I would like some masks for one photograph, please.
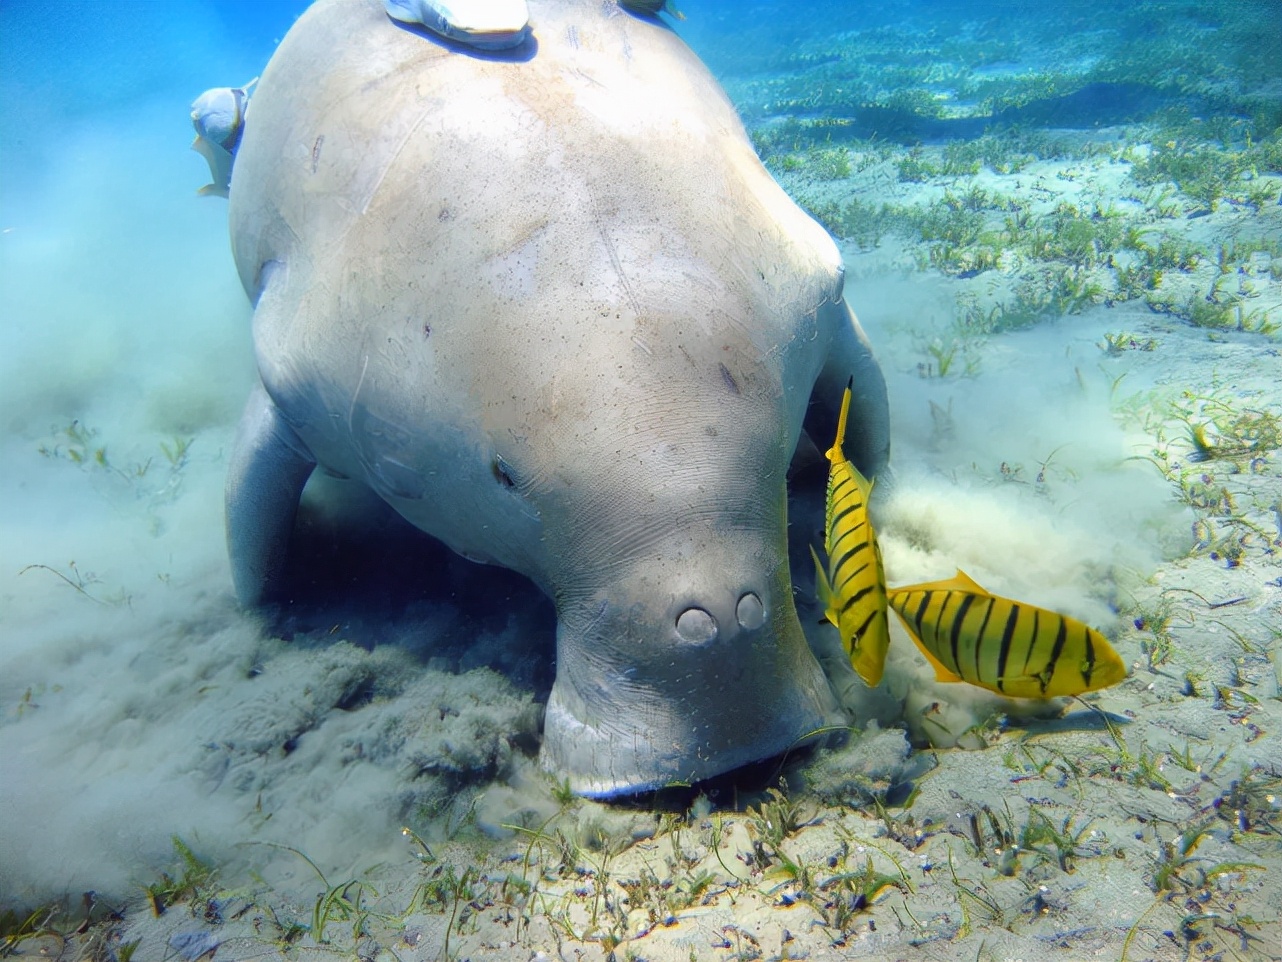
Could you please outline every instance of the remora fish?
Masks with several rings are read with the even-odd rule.
[[[197,134],[190,147],[202,156],[209,165],[212,182],[196,191],[201,196],[229,197],[229,188],[234,160],[243,132],[250,97],[249,92],[258,81],[257,77],[240,88],[223,87],[205,91],[191,106],[190,117]]]
[[[813,548],[811,552],[815,562],[817,593],[824,606],[826,619],[838,628],[842,642],[854,668],[869,687],[877,685],[882,677],[889,640],[886,588],[881,554],[868,513],[868,501],[873,486],[844,455],[842,450],[852,387],[848,382],[843,398],[835,442],[826,455],[830,463],[826,505],[826,536],[825,547],[828,563],[826,572]]]
[[[1101,633],[1070,617],[990,594],[959,569],[953,579],[889,589],[889,602],[942,682],[964,681],[1006,696],[1039,699],[1074,695],[1111,686],[1126,677],[1127,670],[1120,657]]]

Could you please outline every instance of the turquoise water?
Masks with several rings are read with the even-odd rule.
[[[297,542],[314,562],[291,583],[293,604],[260,618],[235,608],[223,543],[222,482],[238,415],[255,377],[248,304],[228,252],[225,200],[194,194],[209,178],[190,141],[189,103],[207,87],[242,84],[259,74],[301,3],[59,4],[0,5],[0,695],[0,906],[29,905],[83,891],[130,893],[172,863],[175,834],[216,862],[248,860],[283,887],[309,875],[301,862],[244,856],[244,841],[286,844],[341,872],[394,856],[403,821],[428,835],[474,820],[489,832],[523,808],[541,814],[551,791],[535,770],[540,706],[552,682],[552,610],[523,578],[469,565],[362,500],[316,497]],[[1219,482],[1264,485],[1276,469],[1278,393],[1245,378],[1243,356],[1277,358],[1282,312],[1282,24],[1274,4],[685,3],[673,23],[726,88],[767,168],[841,243],[848,293],[888,373],[899,500],[886,505],[883,531],[891,580],[902,583],[954,566],[1109,629],[1128,661],[1161,669],[1119,576],[1188,555],[1220,570],[1235,557],[1267,595],[1250,639],[1266,650],[1275,546],[1267,497],[1235,516],[1209,482],[1180,501],[1160,472],[1128,474],[1119,464],[1169,448],[1182,419],[1212,426]],[[943,736],[920,722],[910,648],[897,641],[887,687],[850,705],[858,721],[907,726],[919,751],[965,737],[979,710],[961,698]],[[812,590],[803,535],[792,548],[799,606]],[[1264,415],[1249,425],[1215,407],[1229,402]],[[1203,373],[1202,401],[1178,396]],[[1172,399],[1130,396],[1166,384]]]

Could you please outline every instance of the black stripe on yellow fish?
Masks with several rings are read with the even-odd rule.
[[[887,599],[942,682],[964,681],[1010,697],[1045,698],[1078,694],[1111,686],[1126,677],[1126,666],[1104,636],[1073,618],[990,594],[959,570],[954,579],[889,589]]]
[[[828,561],[826,570],[813,550],[818,595],[825,608],[825,617],[837,628],[853,667],[869,686],[877,685],[882,677],[889,638],[886,591],[881,555],[868,514],[868,503],[872,485],[845,457],[842,448],[853,385],[848,383],[843,398],[835,442],[826,454],[830,463],[825,516],[825,551]]]

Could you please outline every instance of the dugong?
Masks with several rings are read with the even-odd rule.
[[[843,293],[843,264],[834,240],[783,193],[760,163],[730,102],[700,61],[666,25],[599,0],[530,0],[531,36],[512,51],[479,53],[391,21],[379,0],[319,0],[287,32],[259,81],[231,180],[228,219],[236,268],[251,302],[259,384],[251,394],[230,458],[225,514],[233,581],[240,603],[255,606],[278,588],[300,492],[315,467],[366,485],[409,521],[466,557],[523,572],[554,600],[558,620],[556,674],[545,713],[541,763],[583,796],[610,797],[708,778],[782,752],[841,715],[795,613],[788,559],[786,473],[809,411],[815,436],[830,437],[846,381],[855,385],[845,450],[866,476],[883,467],[889,451],[886,383]]]

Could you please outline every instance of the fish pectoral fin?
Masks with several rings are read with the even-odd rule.
[[[919,649],[934,669],[937,682],[946,683],[958,683],[964,681],[961,677],[944,666],[921,642],[914,638]]]
[[[810,545],[810,549],[816,572],[816,593],[820,602],[824,609],[824,619],[837,626],[832,588],[819,557],[814,547]]]
[[[944,666],[923,642],[911,625],[908,619],[896,608],[892,605],[890,610],[894,610],[909,637],[934,669],[936,674],[936,681],[946,683],[952,683],[964,681],[961,677]]]
[[[864,646],[861,639],[853,644],[853,648],[850,654],[852,666],[867,686],[871,688],[876,687],[880,682],[884,674],[885,658],[885,649],[875,650],[875,646]]]
[[[938,682],[951,683],[962,682],[962,678],[944,666],[939,660],[913,632],[909,630],[909,635],[920,651],[933,668]]]
[[[848,462],[854,481],[862,496],[864,505],[867,506],[870,502],[874,482],[865,477],[852,462]]]

